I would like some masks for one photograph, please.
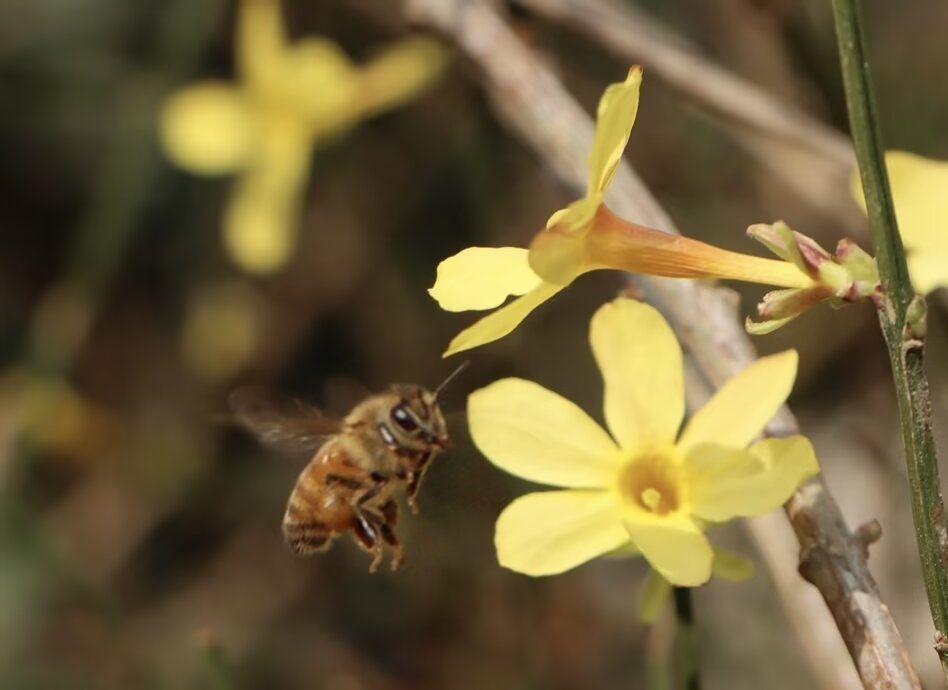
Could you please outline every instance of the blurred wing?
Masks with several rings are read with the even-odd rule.
[[[337,434],[343,429],[341,420],[326,416],[317,409],[295,399],[283,397],[266,390],[253,388],[239,388],[229,396],[228,402],[235,421],[254,435],[265,445],[284,452],[297,453],[314,453],[327,437]]]

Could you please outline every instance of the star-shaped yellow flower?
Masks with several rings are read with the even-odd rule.
[[[291,44],[285,35],[278,0],[242,0],[238,13],[237,54],[241,82],[237,85],[217,80],[202,81],[173,95],[162,110],[161,131],[165,151],[177,165],[199,175],[240,174],[227,210],[224,225],[225,245],[232,259],[248,272],[265,273],[280,269],[292,252],[312,147],[339,135],[362,119],[402,104],[432,82],[443,69],[446,54],[436,42],[423,38],[408,39],[390,48],[363,67],[354,66],[337,45],[327,39],[309,38]]]
[[[907,251],[907,260],[914,288],[922,295],[940,287],[948,286],[948,161],[939,161],[902,151],[888,151],[885,156],[900,234]],[[852,190],[855,198],[865,212],[865,202],[857,170],[852,177]]]
[[[820,471],[811,444],[802,436],[763,440],[749,446],[786,399],[796,376],[797,358],[795,350],[760,359],[727,383],[678,433],[685,413],[682,352],[672,330],[654,308],[630,299],[618,299],[600,308],[590,323],[590,343],[605,382],[605,417],[611,436],[574,404],[534,383],[516,378],[503,379],[473,393],[468,402],[469,425],[474,443],[493,464],[519,477],[563,488],[524,496],[511,503],[497,520],[496,537],[497,556],[502,566],[533,576],[558,574],[596,557],[630,545],[637,549],[660,575],[676,586],[697,586],[710,579],[714,553],[703,531],[710,524],[773,511],[788,499],[802,482]]]
[[[830,266],[819,270],[786,259],[774,260],[732,252],[686,237],[673,235],[627,221],[613,214],[603,201],[615,176],[637,115],[642,77],[642,68],[632,67],[625,81],[610,85],[603,94],[597,112],[597,127],[590,159],[587,192],[583,198],[554,213],[533,241],[530,249],[471,247],[439,263],[436,282],[429,292],[446,311],[488,310],[502,305],[510,295],[518,298],[475,323],[452,340],[444,356],[495,341],[513,331],[529,313],[584,273],[595,270],[612,269],[674,278],[723,278],[778,286],[793,292],[790,307],[786,298],[781,301],[779,324],[788,322],[789,311],[795,314],[830,296],[853,300],[856,296],[842,274],[828,290],[819,282]]]

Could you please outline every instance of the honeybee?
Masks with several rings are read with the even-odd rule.
[[[437,399],[446,384],[464,368],[463,364],[433,391],[411,384],[395,384],[382,393],[366,397],[342,421],[326,416],[315,409],[297,403],[291,410],[267,400],[253,389],[237,389],[228,400],[235,419],[267,446],[314,453],[300,474],[288,500],[282,524],[284,538],[291,551],[304,557],[327,551],[337,537],[350,531],[359,545],[373,557],[368,571],[375,573],[383,561],[386,548],[391,551],[390,569],[397,570],[405,558],[396,531],[399,515],[398,495],[403,491],[413,515],[418,513],[417,494],[432,458],[449,447],[448,430]]]

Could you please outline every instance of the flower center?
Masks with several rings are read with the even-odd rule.
[[[631,461],[622,474],[620,480],[620,491],[625,498],[639,507],[657,515],[664,515],[678,509],[681,500],[680,489],[680,475],[678,466],[673,457],[664,453],[655,453],[637,457]]]

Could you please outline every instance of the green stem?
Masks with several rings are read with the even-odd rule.
[[[936,632],[936,649],[948,680],[948,538],[932,429],[930,390],[924,364],[924,300],[914,294],[897,225],[886,169],[868,62],[859,0],[832,0],[851,132],[866,201],[870,228],[879,270],[883,293],[878,302],[880,324],[887,344],[899,406],[900,421],[909,479],[914,520],[925,585]]]
[[[677,624],[673,654],[674,666],[674,687],[684,690],[700,690],[698,647],[693,608],[692,589],[687,587],[674,587],[673,594]]]

